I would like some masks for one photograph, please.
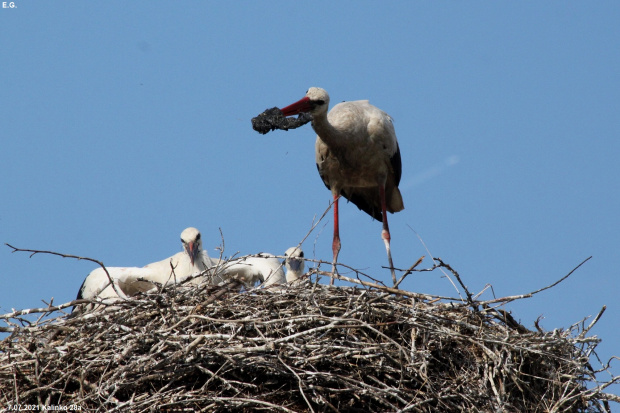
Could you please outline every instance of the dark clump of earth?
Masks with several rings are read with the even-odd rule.
[[[267,109],[256,117],[252,118],[252,125],[253,129],[262,134],[265,134],[276,129],[283,130],[295,129],[311,121],[313,117],[307,113],[300,113],[297,118],[293,117],[285,117],[279,108],[275,107],[270,109]]]

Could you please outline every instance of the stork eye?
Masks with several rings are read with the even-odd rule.
[[[201,235],[199,232],[196,237],[196,241],[200,240],[201,236]]]
[[[303,250],[300,254],[300,257],[303,258],[304,256]]]
[[[313,102],[317,105],[321,105],[325,104],[325,101],[323,100],[317,100]]]

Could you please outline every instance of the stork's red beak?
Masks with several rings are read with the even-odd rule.
[[[300,100],[292,104],[281,109],[282,112],[285,117],[292,116],[298,114],[302,112],[308,112],[312,110],[313,106],[311,100],[307,97],[305,97]]]

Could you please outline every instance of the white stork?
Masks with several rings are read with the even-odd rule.
[[[315,147],[316,164],[320,175],[327,188],[331,190],[333,197],[334,220],[333,251],[333,269],[334,273],[340,246],[338,215],[338,199],[342,195],[372,217],[383,222],[382,237],[385,244],[394,284],[396,280],[390,249],[390,235],[387,217],[387,212],[394,213],[404,209],[402,197],[398,188],[402,171],[400,151],[391,117],[365,100],[339,103],[328,112],[330,98],[327,92],[321,88],[313,87],[307,91],[305,98],[281,109],[284,116],[292,116],[303,112],[312,114],[312,125],[317,135]]]
[[[84,280],[78,292],[76,299],[113,298],[117,298],[121,297],[126,298],[131,294],[125,291],[124,287],[129,290],[123,281],[131,274],[134,274],[142,271],[142,268],[134,267],[105,267],[110,277],[109,278],[103,268],[98,268],[92,271]],[[110,278],[114,284],[113,287]]]
[[[286,281],[289,283],[293,282],[299,279],[303,274],[305,268],[305,264],[303,259],[304,255],[303,251],[298,247],[290,247],[285,253],[285,258],[284,262],[286,269]]]
[[[241,257],[222,264],[222,268],[220,271],[221,276],[227,278],[237,278],[244,284],[247,289],[251,288],[258,283],[264,288],[279,285],[283,285],[294,281],[300,278],[304,270],[303,251],[298,247],[290,247],[285,253],[285,260],[281,263],[273,254],[263,253]],[[283,265],[286,269],[286,275],[284,274]]]
[[[225,278],[235,278],[242,282],[247,289],[251,288],[256,284],[260,282],[262,286],[267,287],[276,284],[283,284],[287,282],[283,271],[281,262],[273,255],[268,253],[258,253],[260,254],[246,256],[238,258],[222,263],[222,267],[220,271],[220,275]]]
[[[218,261],[212,260],[202,246],[201,234],[199,230],[190,226],[184,230],[181,234],[182,251],[166,259],[146,265],[144,269],[149,269],[153,272],[146,280],[151,287],[145,286],[147,290],[153,287],[152,281],[162,285],[168,285],[181,282],[190,276],[198,274],[216,265]],[[189,282],[195,284],[200,283],[200,278],[195,278]],[[210,284],[216,284],[222,280],[218,278],[211,280]]]
[[[195,275],[200,273],[216,264],[203,249],[200,232],[195,228],[191,227],[184,230],[181,234],[181,239],[184,250],[164,260],[141,267],[106,267],[110,278],[102,268],[95,269],[86,277],[80,288],[76,299],[107,299],[126,298],[150,290],[159,284],[163,286],[181,282],[191,275]],[[221,281],[221,277],[214,277],[213,284]],[[190,283],[197,284],[200,279],[192,279]],[[109,280],[113,280],[114,286]]]

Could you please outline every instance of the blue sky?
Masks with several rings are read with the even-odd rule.
[[[563,283],[528,300],[512,303],[505,308],[530,329],[540,315],[544,329],[568,327],[608,306],[607,312],[591,333],[600,337],[599,356],[605,360],[620,353],[620,250],[620,165],[620,46],[619,3],[610,1],[588,2],[293,2],[15,1],[16,8],[0,8],[0,118],[2,141],[0,155],[0,241],[23,248],[42,249],[95,258],[111,266],[141,266],[180,252],[179,232],[190,225],[201,229],[206,250],[216,256],[222,228],[226,255],[268,252],[279,254],[300,241],[329,204],[330,194],[319,179],[314,162],[314,134],[310,126],[260,135],[251,129],[250,119],[268,107],[287,105],[301,98],[312,85],[328,90],[332,101],[367,99],[394,117],[403,161],[402,192],[406,210],[389,217],[395,266],[406,269],[428,250],[455,268],[473,293],[491,285],[484,298],[526,293],[555,282],[588,256],[594,257]],[[33,307],[53,297],[55,304],[72,300],[93,263],[48,256],[27,257],[0,245],[0,312]],[[341,208],[341,262],[390,282],[380,224],[345,202]],[[407,290],[453,296],[456,292],[440,271],[412,274],[402,286]],[[331,212],[304,243],[305,256],[331,261]]]

